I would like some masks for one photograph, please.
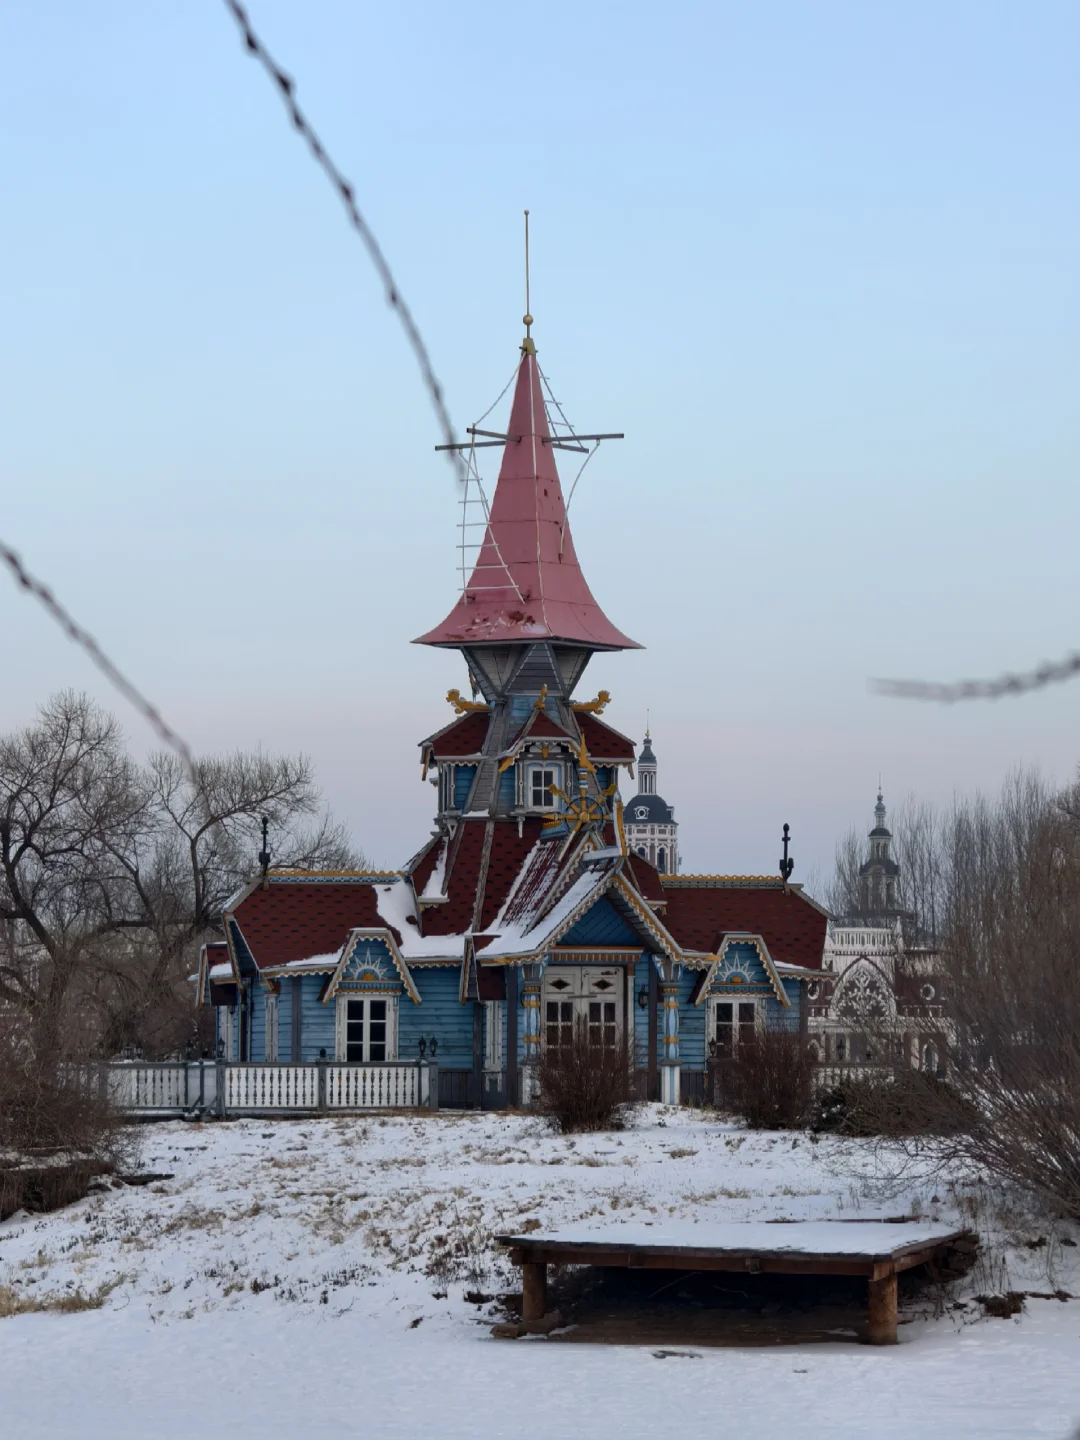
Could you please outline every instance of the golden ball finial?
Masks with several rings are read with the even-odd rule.
[[[530,313],[526,313],[523,317],[523,324],[530,328],[533,322],[533,318]]]

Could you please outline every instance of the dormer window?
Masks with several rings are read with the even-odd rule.
[[[454,792],[454,765],[443,765],[439,771],[439,811],[445,811],[452,808]]]
[[[561,787],[561,765],[530,765],[527,771],[527,798],[528,808],[532,810],[551,811],[557,809],[558,799],[552,792],[553,787]]]

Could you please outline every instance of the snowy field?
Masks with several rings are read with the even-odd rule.
[[[1080,1301],[1029,1298],[1013,1320],[989,1319],[969,1297],[981,1290],[1080,1293],[1079,1235],[1026,1214],[974,1183],[883,1182],[882,1158],[862,1142],[745,1132],[708,1116],[649,1107],[627,1132],[562,1139],[523,1116],[475,1115],[151,1126],[142,1131],[141,1169],[172,1175],[148,1186],[112,1188],[51,1216],[14,1216],[0,1227],[0,1303],[68,1307],[0,1318],[0,1437],[385,1436],[628,1436],[664,1434],[758,1437],[1072,1437],[1080,1423]],[[464,1295],[518,1289],[517,1274],[490,1246],[491,1234],[604,1223],[884,1217],[902,1214],[978,1228],[985,1257],[944,1306],[927,1301],[901,1314],[900,1345],[881,1350],[848,1342],[743,1349],[694,1347],[666,1356],[652,1348],[491,1338],[497,1307],[470,1303]]]

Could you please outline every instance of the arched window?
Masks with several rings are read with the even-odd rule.
[[[661,846],[658,850],[657,855],[657,868],[660,873],[666,873],[666,867],[667,859],[665,847]]]
[[[643,858],[647,858],[647,851],[646,846],[640,844],[637,848],[637,853]]]
[[[936,1074],[938,1069],[937,1047],[931,1042],[923,1046],[921,1058],[921,1069],[923,1073]]]

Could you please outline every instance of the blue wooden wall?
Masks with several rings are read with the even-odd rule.
[[[456,765],[454,775],[454,792],[453,803],[455,808],[460,811],[465,807],[471,790],[477,767],[473,765]]]
[[[411,972],[422,1001],[418,1006],[403,994],[399,1006],[399,1059],[410,1060],[418,1058],[418,1042],[422,1035],[429,1043],[433,1035],[438,1041],[437,1063],[441,1069],[471,1069],[473,1061],[473,1002],[461,1003],[459,999],[460,969],[456,966],[414,967]]]
[[[601,897],[575,924],[559,942],[561,946],[616,945],[632,947],[640,945],[640,938],[632,929],[606,897]]]

